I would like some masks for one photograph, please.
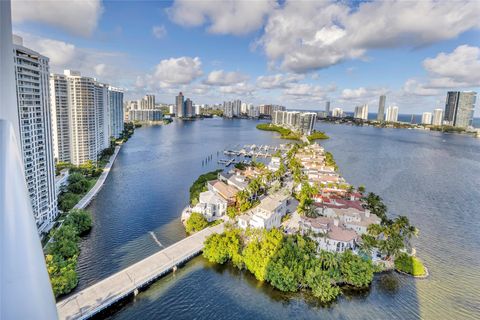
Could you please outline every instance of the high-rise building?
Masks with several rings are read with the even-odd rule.
[[[258,118],[259,116],[259,108],[253,105],[254,104],[249,104],[248,107],[248,116],[252,118]]]
[[[368,120],[368,106],[367,104],[363,104],[365,105],[355,107],[354,118],[366,120]]]
[[[306,113],[301,113],[300,116],[300,121],[299,125],[300,131],[304,134],[309,135],[313,132],[314,128],[316,122],[317,114],[312,112],[308,112]]]
[[[316,123],[317,114],[312,112],[283,111],[274,111],[272,117],[272,124],[286,127],[303,133],[309,135],[314,129],[315,121]]]
[[[46,231],[57,216],[57,196],[55,190],[55,173],[50,110],[49,87],[49,59],[30,49],[23,46],[23,40],[15,35],[13,48],[18,111],[18,121],[26,182],[35,220],[39,233]]]
[[[273,112],[276,111],[285,111],[286,109],[286,107],[285,106],[275,105],[260,105],[259,107],[259,111],[260,115],[269,116],[273,116]]]
[[[428,125],[432,124],[432,113],[430,112],[425,112],[422,114],[422,118],[421,123],[424,124],[428,124]]]
[[[51,110],[55,135],[54,144],[56,161],[67,161],[77,165],[81,164],[89,160],[96,161],[102,150],[108,147],[111,134],[110,121],[110,111],[108,95],[108,86],[98,82],[93,78],[81,76],[80,72],[65,70],[63,75],[55,74],[50,75],[50,97],[53,102]]]
[[[110,86],[108,89],[109,102],[110,112],[110,120],[111,136],[117,139],[119,138],[124,129],[124,123],[123,118],[124,120],[123,101],[123,91],[119,89]]]
[[[441,126],[443,122],[443,109],[434,109],[433,114],[432,125],[437,126]]]
[[[447,93],[445,109],[444,118],[447,124],[457,127],[464,128],[472,126],[474,110],[476,99],[476,92],[471,91],[465,92],[455,91],[451,91]]]
[[[390,122],[397,122],[398,120],[398,107],[396,106],[389,106],[386,110],[386,117],[385,121]]]
[[[330,101],[326,101],[325,110],[327,116],[331,115],[330,114],[330,107],[331,103]]]
[[[183,95],[180,91],[178,96],[176,96],[176,117],[179,118],[184,117],[186,113],[185,110],[184,96]]]
[[[332,112],[332,117],[339,117],[339,118],[344,116],[344,113],[342,108],[334,108]]]
[[[189,98],[187,98],[185,102],[185,112],[187,117],[193,117],[194,115],[193,103],[191,99]]]
[[[385,107],[386,97],[385,95],[381,95],[379,99],[379,104],[377,116],[377,121],[384,121],[385,117]]]
[[[146,95],[144,99],[146,100],[146,109],[151,110],[155,109],[155,95]]]

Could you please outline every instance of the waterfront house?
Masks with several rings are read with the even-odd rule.
[[[237,174],[233,174],[226,180],[227,184],[236,188],[239,190],[243,191],[244,190],[248,187],[248,183],[243,175]]]
[[[254,213],[251,218],[250,222],[250,226],[256,228],[263,228],[267,229],[276,228],[280,227],[282,217],[287,213],[287,209],[288,201],[291,195],[286,195],[281,192],[276,193],[276,194],[265,197],[258,206],[254,209]]]
[[[238,189],[223,182],[218,180],[207,181],[207,187],[209,191],[212,191],[216,193],[226,200],[229,204],[234,204],[235,202],[235,197],[238,192]]]
[[[210,222],[219,218],[225,214],[227,206],[227,201],[216,193],[211,190],[200,193],[199,200],[196,206],[192,208],[191,212],[196,212],[201,214]]]
[[[306,234],[310,236],[310,238],[317,242],[317,250],[325,250],[331,252],[343,252],[348,249],[353,250],[355,249],[360,238],[358,234],[353,230],[349,229],[342,225],[340,223],[339,219],[324,217],[318,217],[314,218],[302,217],[299,223],[299,227],[302,234]]]
[[[238,226],[243,229],[245,229],[250,226],[250,222],[252,218],[252,216],[248,214],[243,214],[245,215],[240,215],[238,218]]]

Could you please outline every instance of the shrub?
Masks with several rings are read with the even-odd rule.
[[[419,259],[414,256],[410,256],[405,253],[401,253],[403,254],[398,255],[395,260],[395,268],[400,271],[406,273],[410,274],[414,276],[425,276],[426,274],[425,266],[423,264]]]
[[[190,216],[186,223],[186,229],[187,233],[192,233],[197,232],[207,227],[208,226],[208,222],[202,214],[194,212]]]

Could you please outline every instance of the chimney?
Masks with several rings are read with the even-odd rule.
[[[337,219],[332,220],[334,221],[334,226],[338,227],[339,225],[339,220]]]

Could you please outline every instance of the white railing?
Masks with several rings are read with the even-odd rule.
[[[35,222],[27,189],[20,146],[18,109],[16,97],[13,58],[10,0],[0,0],[0,7],[0,319],[57,319],[55,303]]]

